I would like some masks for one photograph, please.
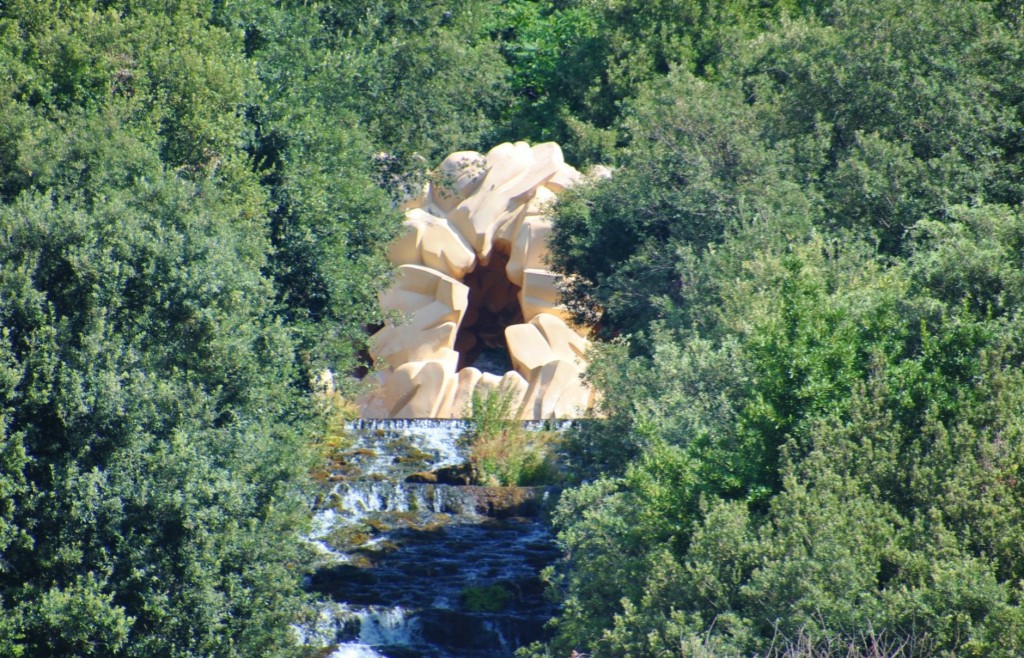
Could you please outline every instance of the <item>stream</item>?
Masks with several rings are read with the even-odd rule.
[[[554,502],[555,492],[542,487],[487,487],[433,483],[429,472],[464,464],[467,456],[457,440],[468,426],[461,420],[359,420],[348,426],[357,442],[335,458],[323,475],[324,491],[317,504],[312,534],[308,537],[320,556],[307,587],[327,600],[316,625],[305,638],[306,643],[329,647],[324,655],[333,658],[510,658],[518,647],[546,638],[544,624],[557,611],[545,597],[539,572],[559,555],[542,513]],[[541,429],[543,423],[526,423],[530,429]]]

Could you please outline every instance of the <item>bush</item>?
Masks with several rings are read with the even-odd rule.
[[[504,585],[496,584],[495,585],[476,587],[465,587],[461,593],[461,599],[468,610],[472,612],[499,612],[507,607],[513,598],[512,594]]]
[[[515,408],[512,391],[505,389],[498,389],[482,394],[474,393],[468,418],[470,426],[464,438],[469,446],[469,456],[477,483],[489,486],[530,486],[559,483],[563,477],[557,463],[556,451],[559,433],[550,431],[528,431],[519,419],[519,409]]]

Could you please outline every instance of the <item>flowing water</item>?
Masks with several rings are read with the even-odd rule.
[[[538,572],[558,555],[541,512],[552,503],[553,493],[545,488],[494,488],[406,482],[409,475],[461,465],[467,458],[457,439],[466,429],[466,423],[456,420],[362,420],[349,426],[357,442],[340,456],[324,475],[325,493],[319,502],[310,539],[322,558],[308,585],[329,600],[314,630],[307,630],[307,642],[330,646],[330,658],[499,658],[512,656],[516,648],[545,637],[544,623],[556,612],[544,596]],[[547,427],[537,422],[531,429]]]

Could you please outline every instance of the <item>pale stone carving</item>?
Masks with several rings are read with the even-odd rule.
[[[589,345],[588,341],[571,328],[559,317],[546,313],[542,313],[533,318],[530,323],[509,326],[505,331],[509,352],[514,368],[529,381],[535,369],[553,360],[561,360],[573,363],[582,371],[584,364],[584,354]]]
[[[591,399],[591,393],[581,380],[579,370],[574,363],[561,360],[555,360],[546,364],[535,373],[525,398],[523,416],[529,418],[538,418],[579,417],[587,409]]]
[[[453,396],[457,382],[453,369],[448,369],[443,361],[422,361],[406,363],[396,368],[389,380],[392,384],[388,389],[389,394],[385,399],[387,407],[391,409],[394,417],[409,418],[426,418],[439,417],[444,409],[444,402]]]
[[[472,397],[473,392],[482,377],[481,371],[473,367],[465,367],[458,371],[457,387],[456,392],[447,417],[454,418],[460,418],[468,412]]]
[[[553,351],[541,332],[532,324],[519,324],[507,327],[505,331],[509,352],[513,367],[528,380],[531,380],[538,369],[553,359]]]
[[[476,190],[485,175],[487,167],[484,157],[477,152],[467,151],[450,154],[440,165],[438,175],[439,183],[431,185],[424,195],[424,199],[429,199],[431,204],[445,214],[450,213],[456,205]]]
[[[570,315],[566,308],[559,303],[558,275],[550,271],[538,269],[525,269],[523,275],[523,285],[518,296],[525,320],[529,320],[541,313],[553,314],[568,320]]]
[[[508,280],[521,288],[524,284],[525,269],[531,269],[542,270],[546,264],[544,260],[547,253],[547,240],[552,228],[551,221],[543,217],[527,216],[520,224],[510,249],[510,256],[506,269]]]
[[[530,323],[509,326],[506,331],[509,352],[514,367],[531,385],[525,396],[524,416],[541,418],[560,417],[576,417],[592,406],[590,391],[580,382],[580,375],[585,367],[583,358],[589,342],[573,330],[559,317],[546,313],[541,313],[532,319]]]
[[[380,303],[385,313],[392,312],[403,314],[408,322],[396,325],[389,320],[371,339],[371,353],[374,357],[384,359],[393,369],[407,362],[431,359],[440,350],[454,348],[457,330],[468,304],[469,288],[451,277],[425,267],[413,265],[403,265],[398,268],[395,286],[381,296]]]
[[[499,389],[509,392],[524,419],[577,417],[593,406],[594,394],[582,381],[588,329],[569,326],[569,312],[559,302],[558,276],[546,269],[547,241],[552,227],[546,213],[557,193],[582,179],[581,173],[564,163],[560,147],[552,143],[533,145],[521,142],[498,145],[485,155],[474,152],[454,152],[443,161],[419,196],[401,204],[406,213],[405,230],[389,248],[388,257],[397,268],[393,286],[379,297],[387,322],[372,338],[371,355],[386,367],[374,374],[379,385],[360,402],[364,417],[460,417],[467,412],[474,394]],[[506,351],[510,364],[499,374],[474,365],[486,353],[492,359]],[[594,177],[608,176],[607,170],[597,170]]]
[[[529,384],[517,371],[509,371],[501,376],[490,373],[483,373],[476,387],[476,392],[484,394],[490,391],[504,391],[512,397],[512,408],[519,408],[523,403]]]
[[[476,258],[471,245],[456,231],[446,219],[434,216],[419,208],[407,210],[403,234],[391,244],[388,253],[389,261],[396,265],[412,264],[423,265],[455,278],[460,279],[476,266]]]
[[[458,204],[448,217],[474,247],[481,262],[485,264],[490,260],[493,234],[508,221],[514,220],[532,198],[535,189],[565,167],[560,148],[553,144],[541,144],[532,148],[524,142],[513,144],[506,143],[492,149],[486,156],[486,172],[475,193]]]

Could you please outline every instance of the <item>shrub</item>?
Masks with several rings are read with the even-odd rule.
[[[513,594],[504,586],[500,584],[476,587],[470,586],[463,589],[461,593],[462,600],[468,610],[472,612],[499,612],[507,607],[513,598]]]
[[[556,457],[557,433],[550,431],[530,431],[523,427],[512,391],[504,387],[483,394],[473,393],[468,417],[469,427],[463,439],[469,444],[469,457],[477,483],[489,486],[528,486],[558,483],[562,477]]]

